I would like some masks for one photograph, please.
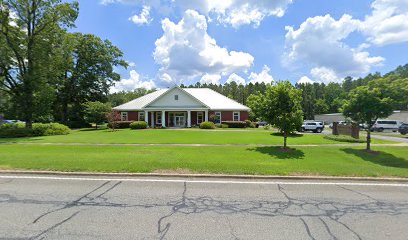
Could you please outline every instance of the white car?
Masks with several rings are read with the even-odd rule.
[[[302,131],[312,131],[316,133],[320,133],[322,132],[324,128],[324,124],[322,122],[316,121],[305,121],[302,126]]]
[[[381,132],[385,130],[388,130],[397,131],[398,129],[402,124],[403,123],[397,120],[377,120],[372,127],[372,131],[376,131]]]

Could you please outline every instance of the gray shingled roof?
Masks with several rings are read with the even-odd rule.
[[[233,110],[247,111],[251,110],[247,107],[221,94],[208,88],[181,88],[195,98],[209,107],[209,110]],[[148,106],[148,104],[152,102],[156,99],[164,94],[171,89],[162,89],[138,98],[114,108],[116,110],[141,110]]]

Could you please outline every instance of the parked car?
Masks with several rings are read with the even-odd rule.
[[[397,131],[402,124],[400,121],[396,120],[377,120],[374,124],[372,128],[372,131],[376,131],[381,132],[385,130],[388,130]]]
[[[0,125],[5,124],[12,124],[21,123],[25,123],[25,122],[18,120],[2,120],[1,122],[0,120]]]
[[[322,132],[324,128],[324,124],[322,122],[318,121],[313,121],[315,122],[309,121],[305,121],[302,126],[302,131],[312,131],[316,133],[320,133]]]
[[[267,125],[268,123],[264,121],[259,121],[257,122],[256,123],[257,128],[258,127],[262,126],[262,127]]]
[[[338,121],[339,126],[341,124],[346,124],[346,121]],[[329,126],[329,128],[333,128],[333,123],[330,123]]]
[[[408,124],[404,123],[400,125],[398,129],[398,132],[402,134],[402,135],[406,135],[408,132]]]

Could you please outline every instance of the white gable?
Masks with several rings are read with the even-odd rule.
[[[190,94],[179,88],[173,88],[163,94],[155,100],[145,106],[145,108],[197,108],[201,108],[206,107],[206,106],[195,98],[190,95]]]

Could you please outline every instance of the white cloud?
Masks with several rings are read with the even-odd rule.
[[[215,39],[208,35],[207,30],[207,22],[204,16],[193,10],[187,10],[184,14],[182,19],[177,23],[172,22],[167,18],[162,21],[163,36],[155,42],[156,47],[153,55],[155,60],[161,67],[160,72],[168,74],[171,78],[179,83],[199,77],[205,74],[214,75],[225,75],[249,69],[253,65],[254,57],[247,53],[234,51],[229,51],[225,48],[218,46]]]
[[[245,79],[241,77],[235,73],[232,73],[228,78],[226,82],[227,83],[236,82],[238,86],[239,85],[245,85],[246,83]]]
[[[128,19],[137,25],[141,26],[142,25],[147,25],[151,23],[153,19],[150,16],[150,7],[145,5],[142,10],[140,14],[138,15],[134,15]]]
[[[183,11],[191,9],[197,11],[211,19],[213,18],[220,23],[237,28],[243,25],[252,25],[256,27],[260,25],[261,21],[266,17],[272,16],[281,17],[284,15],[287,8],[294,0],[259,0],[255,1],[245,0],[172,0],[149,0],[151,1],[143,0],[101,0],[100,2],[105,5],[117,3],[128,4],[145,4],[153,7],[157,9],[165,9],[168,13],[168,8],[173,10],[180,9]]]
[[[220,84],[220,82],[221,76],[216,74],[204,74],[201,79],[200,82],[202,84],[218,84],[216,85]]]
[[[302,76],[297,82],[297,84],[313,84],[314,82],[314,81],[310,79],[310,78],[306,76]]]
[[[335,82],[339,83],[342,82],[342,78],[337,75],[333,70],[325,67],[318,67],[311,69],[310,73],[315,80],[316,81],[318,82],[327,84],[331,82]]]
[[[366,16],[365,20],[361,23],[361,28],[364,34],[368,36],[368,41],[374,44],[379,45],[384,45],[396,43],[404,42],[408,41],[408,0],[375,0],[371,6],[373,9],[371,15]]]
[[[287,26],[286,43],[289,51],[286,56],[286,60],[292,65],[300,61],[306,62],[309,66],[314,68],[313,72],[318,76],[325,81],[331,78],[334,79],[338,77],[340,79],[346,76],[360,76],[369,72],[371,67],[381,65],[385,58],[380,57],[370,57],[369,53],[363,50],[368,45],[361,45],[360,48],[354,49],[345,44],[344,41],[351,33],[358,30],[360,26],[360,21],[353,19],[348,15],[344,15],[337,21],[329,15],[308,18],[296,31],[293,27]]]
[[[253,84],[257,83],[261,83],[270,84],[275,82],[273,78],[269,73],[270,72],[270,68],[268,66],[264,65],[262,70],[259,74],[252,72],[251,73],[249,77],[249,82]]]
[[[140,74],[135,71],[136,70],[131,70],[130,73],[130,78],[128,79],[123,79],[116,83],[115,84],[110,90],[110,92],[129,91],[131,91],[138,88],[144,88],[150,90],[156,88],[155,84],[152,80],[144,81],[140,78]]]

